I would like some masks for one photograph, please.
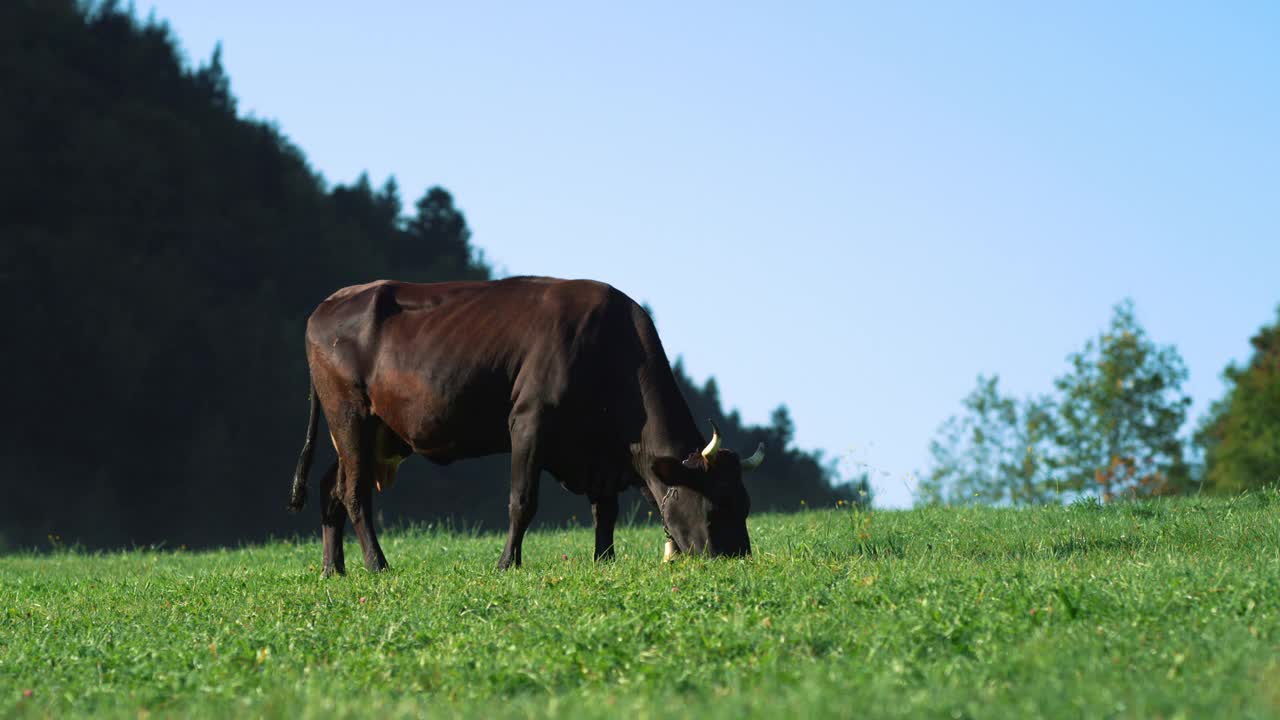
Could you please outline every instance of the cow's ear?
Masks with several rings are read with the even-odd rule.
[[[691,470],[707,471],[708,465],[706,458],[698,452],[691,452],[681,464],[684,467]]]
[[[696,477],[690,474],[689,470],[704,471],[706,467],[700,455],[694,451],[683,462],[671,457],[660,457],[654,460],[653,467],[655,473],[662,482],[668,485],[688,485]]]

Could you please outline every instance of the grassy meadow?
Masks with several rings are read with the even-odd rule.
[[[502,538],[422,527],[386,532],[383,545],[393,570],[375,577],[359,568],[358,547],[348,542],[348,576],[321,579],[319,537],[208,552],[56,552],[0,556],[0,716],[521,717],[739,717],[743,715],[874,717],[1280,717],[1280,492],[1268,492],[1231,499],[1198,499],[1027,509],[955,508],[861,512],[844,509],[751,518],[755,556],[746,561],[686,559],[663,566],[661,530],[651,525],[620,529],[618,561],[598,566],[590,561],[591,532],[535,526],[525,544],[526,567],[502,574],[494,569]]]

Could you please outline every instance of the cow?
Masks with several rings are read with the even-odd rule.
[[[668,539],[665,560],[675,553],[740,556],[751,553],[746,521],[751,505],[741,475],[763,462],[763,443],[749,459],[723,448],[714,422],[710,441],[703,436],[680,392],[650,315],[627,295],[600,281],[515,277],[495,281],[418,284],[385,280],[340,289],[322,302],[307,319],[305,346],[311,381],[309,426],[292,485],[291,510],[303,508],[320,410],[325,416],[338,457],[321,481],[323,574],[345,573],[342,537],[349,516],[370,572],[388,568],[373,525],[373,494],[393,484],[398,464],[414,453],[438,464],[504,452],[511,453],[508,535],[497,566],[501,569],[522,565],[522,540],[536,512],[540,471],[547,470],[569,491],[589,497],[595,528],[595,560],[611,559],[619,493],[634,486],[657,507]]]

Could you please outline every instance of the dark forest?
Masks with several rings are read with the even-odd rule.
[[[302,341],[306,317],[319,301],[339,287],[380,278],[425,282],[493,276],[452,195],[443,187],[426,188],[407,208],[394,178],[375,186],[365,175],[346,184],[327,182],[273,123],[241,116],[218,52],[205,62],[188,62],[165,24],[141,20],[112,4],[92,9],[66,0],[5,3],[0,11],[0,154],[6,166],[0,176],[0,294],[7,309],[2,370],[10,381],[0,442],[7,501],[0,506],[0,549],[78,543],[91,547],[212,545],[319,531],[312,511],[295,517],[286,511],[290,477],[305,431],[308,381]],[[768,426],[750,426],[724,405],[714,379],[698,385],[675,361],[675,373],[696,417],[717,420],[729,446],[749,451],[764,441],[768,460],[747,482],[755,510],[782,510],[868,499],[866,482],[839,483],[833,463],[793,447],[793,422],[781,404]],[[396,487],[376,499],[385,523],[450,521],[463,526],[495,527],[506,523],[507,456],[497,456],[441,468],[416,458],[405,464]],[[546,482],[537,523],[590,522],[588,502]],[[688,309],[655,308],[661,330],[661,317]],[[642,522],[646,507],[624,512]],[[644,288],[621,288],[643,301]]]

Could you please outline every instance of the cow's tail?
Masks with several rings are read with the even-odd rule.
[[[317,430],[319,417],[319,401],[313,384],[311,384],[309,395],[310,407],[307,432],[305,440],[295,472],[289,506],[291,511],[296,512],[300,511],[305,504],[307,493],[307,479],[312,461],[314,446],[314,442]]]

